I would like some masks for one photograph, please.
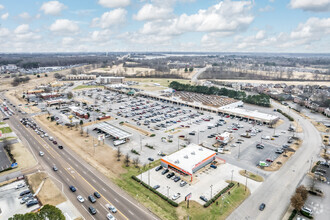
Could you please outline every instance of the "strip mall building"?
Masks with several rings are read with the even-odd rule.
[[[161,160],[161,165],[164,167],[174,171],[182,175],[189,175],[193,180],[193,174],[202,168],[209,164],[214,160],[216,156],[216,152],[213,151],[195,144],[191,144],[181,150],[174,153],[168,156],[163,157]]]

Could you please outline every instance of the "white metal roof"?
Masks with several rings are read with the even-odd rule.
[[[186,147],[170,155],[164,157],[161,159],[172,164],[190,173],[191,175],[193,172],[193,168],[205,159],[215,154],[215,151],[210,150],[206,148],[199,146],[195,144],[191,144]]]
[[[102,122],[98,124],[97,123],[96,127],[111,135],[112,136],[117,138],[120,139],[128,138],[128,137],[132,136],[132,134],[121,129],[117,127],[106,122]]]
[[[220,108],[227,113],[230,113],[245,117],[253,119],[261,120],[266,121],[272,121],[278,119],[278,116],[270,114],[260,112],[256,110],[253,111],[247,110],[243,108]]]

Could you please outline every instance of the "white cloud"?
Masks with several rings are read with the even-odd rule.
[[[238,32],[246,30],[250,23],[253,21],[254,17],[250,14],[250,10],[252,7],[252,3],[247,1],[232,1],[226,0],[212,6],[205,10],[199,10],[198,13],[190,15],[183,14],[176,18],[159,21],[154,21],[145,23],[145,24],[140,32],[144,34],[178,35],[187,32],[222,32],[226,34]]]
[[[22,13],[18,16],[21,17],[23,19],[30,19],[31,17],[29,13],[25,12]]]
[[[8,12],[6,13],[2,15],[1,14],[1,19],[4,20],[5,20],[9,17],[9,13]]]
[[[104,29],[112,26],[116,26],[120,24],[125,23],[127,11],[125,9],[119,8],[117,9],[115,9],[108,12],[106,12],[100,17],[102,18],[94,18],[92,22],[92,26],[95,27],[100,27]]]
[[[66,19],[58,19],[50,26],[50,30],[54,32],[65,33],[75,33],[79,31],[79,26],[74,21]]]
[[[29,25],[27,24],[23,24],[21,25],[20,25],[17,27],[16,28],[14,31],[15,34],[24,34],[28,32],[29,30]]]
[[[104,7],[108,8],[112,8],[125,7],[129,5],[130,5],[130,0],[99,0],[98,3],[99,4]]]
[[[138,11],[137,15],[133,15],[134,19],[141,21],[146,20],[154,20],[168,18],[173,10],[172,8],[167,7],[163,7],[155,6],[151,4],[146,4]]]
[[[62,44],[66,46],[69,45],[71,45],[74,41],[75,39],[71,37],[64,37],[62,40]]]
[[[306,11],[322,12],[326,12],[330,11],[330,0],[291,0],[290,2],[290,6],[295,9],[302,9]]]
[[[6,28],[1,28],[0,26],[0,38],[3,37],[7,37],[10,33],[10,31]]]
[[[264,38],[266,33],[264,30],[259,30],[261,31],[258,31],[255,37],[257,40],[260,40]]]
[[[261,12],[264,12],[273,11],[274,9],[272,6],[268,5],[263,8],[259,8],[260,13]]]
[[[2,5],[0,5],[0,10],[4,9],[5,7]]]
[[[51,15],[58,15],[62,12],[61,11],[67,8],[64,4],[59,2],[60,1],[51,1],[43,3],[43,4],[40,9],[40,10],[44,12],[44,14]]]

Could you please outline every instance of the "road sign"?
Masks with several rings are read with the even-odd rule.
[[[185,196],[185,201],[186,201],[190,199],[192,195],[192,193],[189,193],[189,194]]]

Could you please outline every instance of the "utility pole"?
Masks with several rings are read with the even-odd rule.
[[[140,152],[142,152],[142,139],[141,135],[139,135],[140,139]]]
[[[167,187],[167,196],[169,199],[169,191],[170,187],[168,185]]]
[[[246,180],[245,189],[245,193],[247,189],[247,179],[248,179],[246,174]]]
[[[148,185],[150,185],[150,169],[148,169]]]
[[[231,170],[232,175],[231,176],[231,184],[233,180],[233,174],[234,170]]]
[[[239,145],[238,158],[239,160],[240,154],[240,144],[237,145]]]
[[[179,149],[179,142],[180,138],[178,136],[178,151]]]

